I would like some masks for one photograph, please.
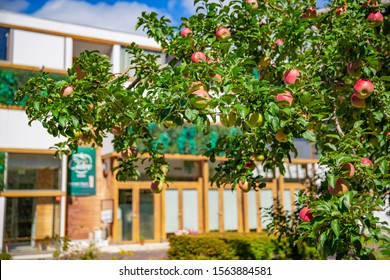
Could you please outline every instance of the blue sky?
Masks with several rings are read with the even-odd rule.
[[[127,32],[135,32],[134,27],[137,21],[138,16],[144,11],[154,11],[171,19],[175,25],[180,25],[180,16],[188,17],[194,13],[195,9],[193,5],[193,0],[98,0],[30,0],[0,0],[0,9],[8,10],[21,13],[29,14],[45,18],[110,29]],[[319,0],[317,6],[322,7],[327,0]]]

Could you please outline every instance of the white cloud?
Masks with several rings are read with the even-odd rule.
[[[72,0],[49,0],[41,9],[33,14],[37,16],[61,21],[110,29],[119,31],[130,32],[143,33],[142,29],[135,31],[135,26],[142,12],[156,12],[160,15],[164,15],[164,11],[161,11],[141,3],[120,1],[116,2],[112,5],[102,2],[95,4],[91,4],[84,1]],[[169,15],[165,14],[167,17],[171,18]]]
[[[29,5],[28,1],[22,0],[1,0],[0,3],[0,9],[3,9],[11,11],[20,12],[26,10],[29,6]]]

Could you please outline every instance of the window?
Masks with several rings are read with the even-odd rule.
[[[6,199],[6,217],[4,233],[5,241],[9,251],[32,251],[44,245],[52,245],[46,243],[52,243],[54,238],[60,234],[60,214],[61,212],[59,200],[55,197],[12,197]]]
[[[120,70],[123,71],[129,66],[131,65],[131,55],[126,52],[126,48],[124,47],[121,48],[120,63]],[[146,50],[143,51],[147,54],[152,54],[156,56],[158,56],[157,61],[157,63],[161,65],[165,63],[165,56],[163,53],[154,51]],[[134,77],[135,73],[135,70],[133,69],[131,70],[130,70],[128,74],[130,77]]]
[[[8,53],[8,45],[10,30],[9,28],[0,27],[0,60],[7,60],[8,58],[7,51]]]
[[[54,157],[54,155],[32,154],[28,154],[8,153],[7,155],[5,164],[6,168],[6,180],[5,189],[8,190],[59,190],[60,186],[59,181],[60,159]]]

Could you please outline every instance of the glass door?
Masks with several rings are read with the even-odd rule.
[[[155,235],[154,210],[154,194],[150,190],[144,189],[140,189],[140,206],[139,211],[140,209],[139,217],[140,239],[151,240],[155,239]]]
[[[118,229],[118,241],[129,241],[133,240],[133,217],[134,219],[133,210],[133,190],[119,190],[119,194]]]
[[[156,227],[155,213],[156,209],[155,202],[155,195],[148,189],[135,186],[134,187],[119,190],[119,204],[117,221],[118,235],[118,241],[127,242],[137,242],[141,240],[156,240],[156,235],[155,231]]]

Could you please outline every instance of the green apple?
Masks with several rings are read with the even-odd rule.
[[[283,129],[281,129],[274,135],[277,141],[280,142],[284,142],[282,143],[288,142],[288,135],[285,134]]]
[[[250,113],[247,120],[247,123],[250,127],[255,128],[259,126],[263,121],[263,117],[260,113],[256,112],[252,112],[254,113]]]

